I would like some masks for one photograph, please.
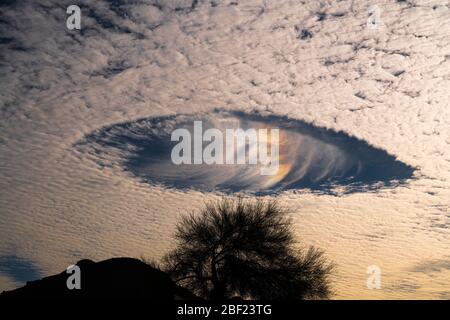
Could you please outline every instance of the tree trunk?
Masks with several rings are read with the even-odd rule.
[[[217,273],[216,258],[213,254],[213,256],[211,260],[211,271],[213,287],[211,294],[211,299],[214,300],[223,300],[225,297],[225,285],[220,281]]]

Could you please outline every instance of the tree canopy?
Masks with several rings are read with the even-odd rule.
[[[183,217],[177,227],[175,235],[177,246],[164,257],[164,267],[174,281],[204,298],[216,300],[231,298],[235,296],[257,299],[315,299],[328,298],[331,293],[329,277],[334,267],[325,257],[322,251],[313,247],[305,249],[299,246],[294,236],[291,219],[276,201],[251,200],[239,199],[225,199],[209,203],[198,213],[192,213]]]

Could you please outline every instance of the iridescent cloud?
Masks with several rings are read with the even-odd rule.
[[[100,165],[111,165],[119,162],[123,168],[146,182],[181,189],[195,189],[204,191],[271,193],[295,189],[309,189],[318,193],[325,193],[365,191],[394,186],[404,182],[413,176],[414,168],[397,160],[385,151],[371,146],[367,143],[344,133],[317,127],[302,121],[261,113],[226,112],[220,110],[209,114],[181,115],[142,119],[131,122],[117,124],[103,128],[91,133],[75,145],[76,149],[84,153],[92,155]],[[228,129],[269,129],[278,128],[280,132],[279,149],[279,168],[276,175],[260,175],[260,164],[187,164],[175,165],[171,159],[171,149],[178,143],[170,138],[172,130],[184,128],[192,132],[194,121],[202,120],[204,130],[214,127],[224,132]]]

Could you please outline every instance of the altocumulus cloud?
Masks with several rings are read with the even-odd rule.
[[[218,175],[204,188],[192,190],[169,181],[165,171],[155,172],[154,162],[163,154],[145,146],[149,139],[162,139],[170,123],[180,124],[182,115],[209,115],[218,106],[228,111],[239,110],[248,116],[253,110],[268,110],[269,114],[259,118],[235,116],[241,121],[292,124],[291,137],[297,137],[321,169],[328,168],[324,180],[308,165],[307,175],[295,176],[293,170],[285,176],[295,183],[280,180],[270,185],[246,176],[245,190],[283,191],[276,196],[291,209],[302,240],[323,247],[340,266],[336,287],[339,297],[440,298],[449,288],[448,271],[435,272],[432,280],[422,272],[412,272],[411,267],[428,260],[441,261],[450,254],[448,221],[450,191],[450,111],[448,107],[450,8],[441,1],[377,1],[383,23],[380,29],[367,28],[368,1],[177,1],[75,1],[82,9],[81,31],[70,31],[65,28],[66,9],[73,1],[1,1],[0,41],[0,257],[17,257],[45,274],[57,272],[80,257],[99,259],[116,255],[159,256],[167,248],[178,213],[196,209],[205,200],[216,196],[203,191],[217,188]],[[383,283],[415,283],[414,290],[369,291],[360,288],[367,266],[375,263],[382,267]],[[388,176],[353,175],[353,163],[359,163],[365,168],[384,166]],[[335,187],[375,192],[345,192],[337,197],[329,195],[325,184]],[[289,163],[298,166],[303,163],[295,141]],[[233,175],[225,189],[241,185],[243,177]],[[156,118],[164,121],[160,129],[149,132]],[[348,180],[332,179],[340,169]],[[0,281],[7,276],[13,283],[15,275],[9,272],[1,275]],[[2,260],[10,271],[16,260]],[[398,183],[410,176],[412,168],[417,169],[408,183]],[[129,129],[137,131],[138,139],[133,142]],[[305,192],[297,195],[296,188],[306,188]],[[169,147],[161,140],[160,148]],[[174,185],[169,191],[164,184]],[[363,237],[369,233],[378,237]]]

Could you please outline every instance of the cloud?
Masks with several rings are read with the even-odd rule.
[[[97,130],[75,144],[76,149],[97,159],[101,166],[113,166],[119,164],[136,176],[151,184],[161,184],[170,187],[209,191],[273,193],[293,189],[310,189],[319,193],[332,194],[334,189],[341,187],[341,192],[371,191],[387,186],[398,184],[413,176],[414,168],[400,162],[382,150],[371,147],[366,143],[343,133],[316,127],[301,121],[267,114],[217,111],[203,115],[183,115],[144,119],[110,126]],[[194,138],[193,126],[194,121],[202,121],[203,132],[210,128],[219,129],[225,139],[220,141],[226,148],[227,144],[225,131],[240,129],[245,130],[263,128],[267,130],[280,129],[280,152],[276,175],[261,175],[260,165],[207,165],[175,165],[171,159],[171,151],[178,142],[171,141],[171,134],[175,129],[186,128]],[[224,163],[225,153],[236,151],[226,149],[221,156]],[[267,149],[270,155],[271,146]],[[204,147],[209,143],[203,143]]]
[[[393,284],[383,289],[384,291],[396,293],[402,293],[413,294],[417,292],[421,287],[420,285],[414,282],[406,281],[401,281],[401,282]]]
[[[0,256],[0,274],[3,276],[7,276],[17,283],[24,283],[28,281],[39,279],[42,277],[42,274],[38,267],[33,262],[26,259],[15,256]]]
[[[450,259],[437,259],[435,260],[430,260],[422,262],[413,267],[412,270],[414,272],[418,272],[430,274],[431,273],[437,273],[445,271],[450,271]]]
[[[304,243],[320,246],[342,267],[335,284],[340,298],[374,298],[376,293],[362,289],[367,266],[375,263],[391,269],[385,280],[398,280],[417,259],[442,259],[449,255],[448,228],[430,226],[430,216],[445,224],[448,210],[450,195],[450,111],[448,107],[449,69],[449,8],[438,1],[427,0],[420,4],[375,1],[381,10],[382,29],[367,29],[368,7],[367,1],[252,1],[124,1],[84,0],[76,1],[82,10],[81,31],[66,29],[66,8],[72,1],[1,1],[0,35],[0,213],[0,256],[16,256],[33,262],[45,274],[58,272],[81,257],[95,260],[118,255],[160,257],[172,243],[170,235],[180,213],[197,209],[204,201],[216,196],[195,191],[168,190],[139,181],[121,165],[99,166],[87,155],[74,150],[73,145],[88,135],[109,128],[120,129],[120,123],[138,124],[138,120],[183,114],[209,114],[218,106],[226,110],[248,112],[258,110],[331,130],[366,142],[371,148],[384,150],[399,161],[417,169],[415,180],[393,189],[379,189],[372,193],[353,193],[336,197],[292,190],[277,197],[292,209],[298,233]],[[432,283],[415,272],[415,280],[422,288],[440,283],[440,289],[423,293],[423,297],[434,298],[448,286],[448,279],[439,272]],[[301,39],[297,30],[307,30],[312,36]],[[377,241],[363,234],[383,234]],[[401,293],[390,292],[385,297],[404,297]]]

